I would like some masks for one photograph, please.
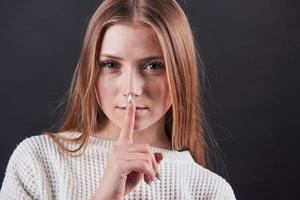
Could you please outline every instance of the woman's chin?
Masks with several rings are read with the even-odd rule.
[[[139,124],[135,124],[133,132],[138,132],[143,130],[147,128],[148,127],[140,126]]]
[[[134,129],[133,131],[136,132],[141,131],[147,128],[148,126],[143,123],[143,122],[139,120],[135,120]]]

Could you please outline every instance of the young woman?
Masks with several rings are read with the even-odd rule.
[[[193,38],[189,23],[184,13],[175,0],[106,0],[99,7],[90,20],[84,40],[78,64],[75,71],[70,90],[67,108],[60,124],[59,130],[27,138],[18,145],[10,158],[0,194],[1,199],[89,199],[104,200],[139,199],[236,199],[231,186],[225,179],[206,168],[207,160],[206,144],[204,138],[205,120],[200,100],[197,55]]]

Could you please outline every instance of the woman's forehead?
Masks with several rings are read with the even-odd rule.
[[[162,52],[160,44],[158,41],[154,32],[149,26],[142,24],[138,23],[120,23],[109,26],[106,31],[103,38],[100,49],[101,54],[117,55],[126,57],[126,54],[133,54],[138,57],[143,57],[146,55],[161,56]]]

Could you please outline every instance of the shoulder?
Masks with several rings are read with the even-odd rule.
[[[25,149],[29,150],[44,149],[54,149],[56,145],[52,138],[49,135],[45,134],[40,134],[42,135],[37,135],[31,136],[26,138],[18,144],[16,149],[20,149],[25,150]],[[62,136],[65,138],[71,138],[76,136],[78,135],[74,132],[61,132],[57,133],[53,133]]]
[[[42,135],[36,135],[28,137],[24,139],[18,144],[13,152],[11,158],[9,159],[17,159],[21,157],[26,159],[28,162],[33,160],[40,160],[44,158],[56,156],[60,154],[59,149],[58,147],[50,136],[45,134],[40,134]],[[58,133],[61,134],[66,134],[64,133]]]
[[[43,178],[43,174],[48,168],[49,158],[57,159],[57,148],[51,138],[47,135],[38,135],[37,136],[33,136],[24,139],[19,143],[17,145],[9,159],[6,169],[5,174],[2,185],[0,195],[0,199],[22,199],[27,198],[42,199],[39,195],[43,194],[43,188],[39,187],[47,180]]]
[[[8,163],[7,170],[11,170],[19,172],[28,171],[39,171],[46,167],[51,163],[57,163],[57,162],[63,154],[60,150],[58,146],[49,135],[42,134],[40,135],[36,135],[25,138],[21,142],[17,144],[9,159]]]
[[[25,154],[32,154],[39,153],[39,154],[43,153],[48,150],[53,150],[55,149],[55,145],[51,138],[47,135],[35,135],[37,136],[33,136],[26,138],[19,143],[15,149],[13,153],[13,155],[16,154],[16,155]]]
[[[194,179],[193,182],[197,184],[191,184],[194,186],[196,190],[200,188],[203,188],[199,191],[202,193],[198,195],[204,196],[207,196],[213,199],[226,199],[230,200],[235,199],[234,191],[233,191],[232,187],[228,182],[228,181],[221,176],[214,172],[202,166],[195,162],[192,168],[193,170],[193,175]]]
[[[36,170],[37,163],[38,163],[41,158],[41,157],[45,152],[46,147],[43,147],[45,143],[48,139],[46,135],[43,135],[39,136],[32,136],[28,138],[23,139],[20,143],[17,144],[9,159],[7,169],[5,170],[10,171],[15,171],[19,173],[21,173],[24,171],[29,171]]]

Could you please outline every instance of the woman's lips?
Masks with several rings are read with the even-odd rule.
[[[148,110],[148,108],[146,107],[136,107],[136,112],[142,112]],[[120,110],[125,111],[126,108],[124,107],[116,107]]]

